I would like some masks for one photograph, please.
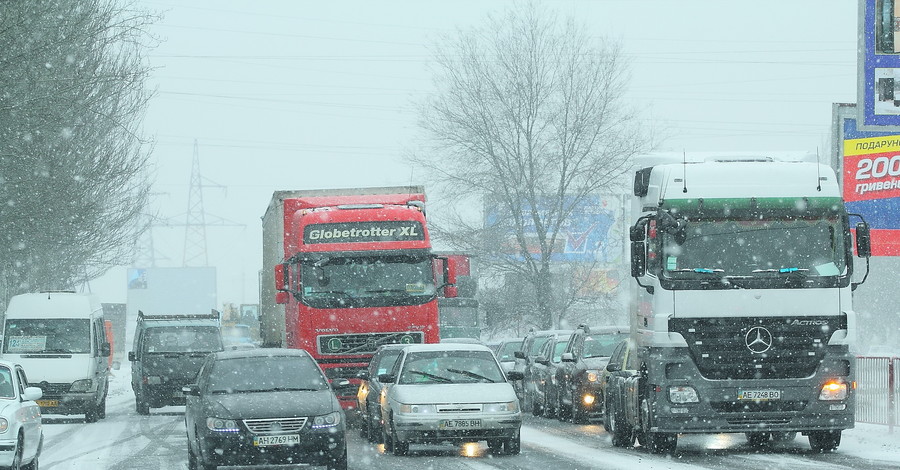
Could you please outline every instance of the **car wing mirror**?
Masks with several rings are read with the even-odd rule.
[[[524,373],[521,371],[508,371],[506,375],[507,375],[507,379],[511,381],[519,381],[524,380]]]
[[[523,351],[515,351],[514,353],[514,357],[518,359],[525,359],[526,357]]]
[[[607,364],[606,369],[609,372],[617,372],[621,370],[621,365],[617,363],[611,363]]]
[[[542,356],[537,356],[539,357],[535,358],[535,362],[546,366],[549,365],[549,360],[546,358]]]
[[[575,359],[573,354],[569,352],[562,354],[561,359],[562,362],[575,362]]]
[[[199,396],[200,394],[200,389],[198,384],[190,384],[183,387],[182,390],[183,393],[188,396]]]
[[[385,384],[392,383],[394,383],[396,378],[394,374],[379,374],[378,377],[378,381]]]
[[[363,370],[357,374],[357,378],[361,379],[362,380],[370,380],[370,376],[368,372],[369,371]]]
[[[40,399],[43,396],[42,389],[38,387],[26,387],[22,395],[23,400],[28,401],[32,401]]]

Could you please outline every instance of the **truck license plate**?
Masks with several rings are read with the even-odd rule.
[[[440,422],[440,428],[447,429],[465,429],[480,428],[482,425],[482,421],[479,419],[456,419],[452,420],[444,420]]]
[[[764,390],[740,390],[738,394],[738,400],[754,400],[758,401],[777,400],[781,400],[781,390],[766,389]]]
[[[254,436],[254,446],[266,446],[287,445],[300,444],[300,438],[299,434],[290,434],[288,435],[278,435]]]
[[[59,405],[59,401],[57,400],[38,400],[37,399],[36,404],[41,407],[58,407]]]

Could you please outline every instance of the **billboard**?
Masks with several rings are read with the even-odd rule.
[[[861,214],[870,225],[872,236],[872,256],[900,256],[900,131],[889,131],[877,132],[860,130],[851,107],[836,107],[836,134],[839,138],[837,165],[842,182],[845,205],[848,212]]]
[[[858,59],[859,77],[858,76],[859,129],[877,131],[886,126],[896,126],[900,131],[900,0],[864,0],[860,2],[859,25],[859,50],[861,55]]]

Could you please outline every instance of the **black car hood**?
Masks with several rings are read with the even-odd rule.
[[[604,369],[609,361],[610,357],[603,356],[605,357],[598,357],[586,358],[582,359],[583,365],[586,370],[595,370]]]
[[[319,391],[290,391],[247,393],[237,393],[208,395],[206,399],[207,415],[230,419],[242,419],[292,417],[324,415],[331,412],[340,410],[340,406],[331,390]]]

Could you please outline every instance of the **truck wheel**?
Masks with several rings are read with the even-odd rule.
[[[557,405],[558,403],[557,412],[557,418],[561,421],[565,421],[569,419],[571,415],[571,409],[564,402],[562,398],[563,394],[562,390],[558,390],[557,395]]]
[[[610,429],[607,429],[611,436],[612,444],[616,447],[629,447],[633,446],[635,437],[633,428],[628,424],[620,412],[616,408],[614,404],[610,403],[608,410]]]
[[[366,436],[368,441],[375,444],[379,443],[381,436],[379,431],[378,433],[378,425],[381,423],[376,418],[372,409],[367,407],[367,416],[366,418],[367,424],[366,428],[367,432]]]
[[[641,399],[640,420],[641,434],[646,445],[651,453],[658,454],[670,454],[674,452],[677,447],[677,434],[673,433],[657,432],[650,431],[650,406],[647,398]]]
[[[815,451],[821,453],[827,453],[836,450],[841,441],[841,430],[829,430],[827,431],[814,431],[809,433],[808,436],[810,447]]]
[[[543,401],[539,404],[533,397],[531,401],[532,405],[532,412],[533,416],[538,417],[543,415],[544,411],[543,404],[542,405]]]
[[[145,401],[138,396],[136,396],[135,406],[136,408],[136,412],[140,415],[149,415],[150,411],[149,403]]]

